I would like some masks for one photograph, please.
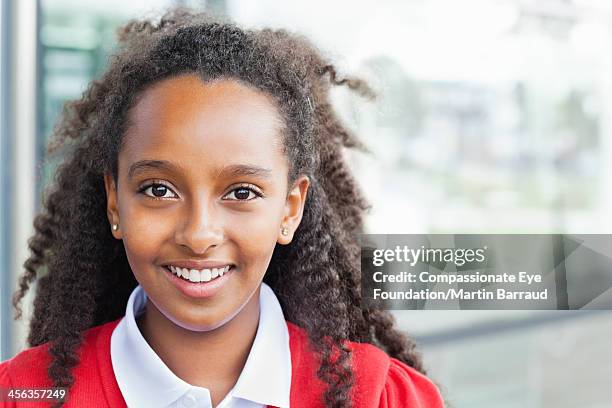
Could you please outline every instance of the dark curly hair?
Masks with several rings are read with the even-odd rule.
[[[221,77],[238,79],[272,96],[284,119],[284,151],[290,164],[288,186],[302,173],[312,180],[302,219],[291,244],[276,246],[264,279],[278,297],[287,320],[305,329],[311,343],[322,360],[317,375],[328,385],[323,402],[330,407],[346,407],[351,405],[350,391],[354,382],[346,340],[374,344],[401,361],[425,373],[413,341],[396,329],[393,317],[388,311],[362,307],[360,289],[360,256],[359,235],[363,230],[363,215],[370,207],[360,192],[343,155],[345,147],[369,151],[338,119],[329,101],[329,91],[332,85],[344,85],[370,98],[375,95],[365,82],[356,78],[339,78],[334,67],[306,38],[284,30],[246,30],[223,18],[184,9],[172,9],[158,21],[132,20],[119,30],[119,47],[100,79],[92,81],[80,99],[67,103],[48,146],[48,154],[60,153],[63,158],[52,184],[43,194],[43,208],[34,221],[35,233],[28,242],[31,252],[13,299],[17,320],[21,315],[20,303],[34,280],[37,284],[28,342],[31,347],[48,342],[52,361],[47,372],[55,387],[70,387],[74,381],[71,370],[79,361],[77,353],[84,330],[123,317],[129,295],[137,284],[128,262],[123,244],[110,234],[106,212],[106,194],[102,174],[109,171],[117,182],[118,154],[121,148],[128,110],[142,90],[159,80],[186,73],[195,73],[205,81]]]

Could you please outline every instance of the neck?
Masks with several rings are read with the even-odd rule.
[[[144,338],[155,352],[172,372],[183,380],[192,385],[206,388],[212,391],[217,390],[224,395],[234,386],[243,369],[252,346],[257,330],[259,322],[259,300],[260,288],[253,295],[249,301],[235,317],[223,325],[213,330],[205,332],[191,331],[175,324],[161,313],[152,302],[147,301],[146,311],[136,322]]]

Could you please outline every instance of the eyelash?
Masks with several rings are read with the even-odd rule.
[[[228,201],[248,202],[254,200],[254,199],[263,197],[263,193],[256,188],[250,184],[240,184],[228,192],[226,196],[233,192],[241,189],[245,189],[255,194],[257,198],[245,199],[233,199]],[[153,182],[145,185],[139,188],[138,192],[142,194],[147,198],[159,201],[160,200],[165,200],[171,197],[156,197],[151,195],[145,194],[145,191],[150,188],[156,186],[162,186],[177,195],[169,186],[164,183],[160,182]]]

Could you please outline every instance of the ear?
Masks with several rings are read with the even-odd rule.
[[[117,191],[115,183],[112,175],[108,173],[104,173],[104,182],[106,191],[107,199],[107,214],[111,227],[111,231],[113,235],[117,239],[122,239],[121,226],[119,220],[119,212],[117,206]],[[118,230],[113,230],[112,227],[114,224],[118,225]]]
[[[298,227],[301,221],[310,182],[308,176],[302,175],[297,178],[287,195],[282,221],[279,230],[277,242],[280,244],[285,245],[289,244],[292,240],[294,232]],[[287,228],[288,232],[286,236],[282,234],[283,227]]]

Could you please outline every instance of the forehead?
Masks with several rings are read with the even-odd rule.
[[[141,93],[128,115],[128,126],[121,155],[132,161],[155,158],[160,158],[201,165],[205,163],[220,164],[227,161],[269,165],[282,158],[282,119],[272,99],[266,94],[232,79],[220,79],[210,82],[205,82],[195,75],[184,75],[160,81]]]

